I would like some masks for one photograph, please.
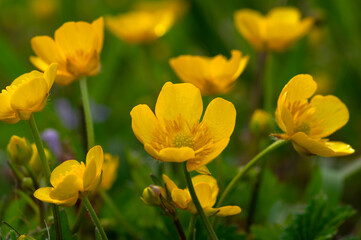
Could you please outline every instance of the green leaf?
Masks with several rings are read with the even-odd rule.
[[[337,232],[338,227],[348,218],[356,213],[351,207],[347,206],[338,206],[331,209],[327,208],[327,198],[323,195],[321,195],[310,201],[304,213],[296,215],[294,219],[286,229],[281,238],[283,240],[324,240],[331,239]]]

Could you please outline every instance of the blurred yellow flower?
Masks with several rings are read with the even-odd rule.
[[[250,122],[250,128],[253,133],[258,134],[265,133],[270,130],[273,120],[270,114],[267,112],[261,109],[256,109],[252,115]]]
[[[43,168],[41,162],[36,145],[34,142],[31,146],[32,150],[32,154],[29,163],[29,165],[32,170],[35,174],[39,176],[40,175],[43,173]],[[44,150],[47,161],[48,163],[51,156],[51,155],[48,149],[44,147]]]
[[[50,182],[53,187],[45,187],[37,189],[34,193],[34,196],[38,199],[45,202],[66,206],[73,206],[79,197],[87,196],[88,192],[92,191],[97,188],[100,183],[101,179],[102,167],[104,159],[102,148],[98,145],[90,149],[86,157],[86,164],[73,160],[67,160],[54,169],[51,175]]]
[[[44,73],[37,71],[33,71],[29,73],[25,73],[14,80],[11,85],[2,90],[0,94],[0,121],[3,121],[7,123],[16,123],[21,120],[28,120],[32,113],[40,111],[43,109],[46,103],[49,93],[54,81],[57,69],[57,64],[52,64],[46,68]]]
[[[170,64],[173,69],[180,79],[184,82],[192,83],[201,90],[202,94],[206,95],[226,93],[230,91],[237,79],[243,71],[248,62],[249,56],[242,56],[241,52],[237,50],[233,50],[231,53],[231,57],[228,61],[223,55],[218,55],[212,58],[208,57],[195,56],[185,55],[170,59]]]
[[[207,175],[198,175],[192,178],[192,182],[194,186],[195,191],[201,206],[207,216],[210,216],[216,214],[216,216],[222,217],[239,214],[241,212],[241,208],[237,206],[227,206],[216,208],[212,208],[216,202],[219,190],[216,179],[211,176]],[[193,202],[190,194],[188,189],[179,189],[171,179],[167,176],[163,174],[163,179],[171,195],[172,200],[179,209],[185,209],[189,211],[193,214],[197,214],[197,211]]]
[[[49,18],[55,15],[56,11],[59,7],[59,3],[58,0],[32,0],[30,1],[29,2],[31,11],[36,18],[44,20]]]
[[[281,51],[287,48],[309,31],[313,24],[314,20],[312,17],[307,17],[301,20],[301,13],[297,8],[289,7],[276,7],[269,12],[266,16],[262,16],[259,12],[249,9],[243,9],[235,12],[234,17],[235,25],[237,29],[249,43],[251,43],[257,50],[264,51],[272,50]]]
[[[31,39],[32,48],[37,56],[31,56],[30,60],[35,66],[41,70],[45,70],[50,63],[55,62],[59,64],[59,66],[55,82],[61,85],[67,85],[83,76],[92,76],[98,74],[100,67],[100,55],[103,44],[104,25],[102,17],[90,23],[84,22],[65,22],[60,28],[56,30],[54,39],[48,36],[38,36]]]
[[[114,156],[109,153],[105,153],[104,155],[103,172],[102,177],[102,181],[100,186],[101,188],[106,190],[110,189],[116,179],[117,175],[117,172],[119,164],[119,158],[118,156]]]
[[[28,163],[31,157],[32,153],[32,149],[30,145],[24,137],[22,138],[15,135],[13,135],[10,140],[7,146],[7,151],[11,162],[12,162],[18,165],[24,165]]]
[[[170,162],[183,162],[187,161],[187,167],[188,171],[192,171],[204,166],[217,157],[227,146],[235,125],[236,111],[232,103],[220,98],[214,99],[208,106],[203,117],[202,122],[199,122],[203,111],[203,105],[200,90],[190,83],[174,84],[167,82],[163,87],[158,97],[154,114],[147,105],[142,104],[133,108],[131,112],[133,131],[139,141],[143,143],[146,151],[154,158],[161,161]]]
[[[113,17],[109,16],[105,18],[106,25],[110,31],[123,41],[130,43],[145,43],[153,41],[161,37],[170,30],[176,20],[182,13],[184,11],[185,5],[182,1],[166,1],[157,3],[151,2],[145,2],[138,5],[135,10],[122,14]]]
[[[336,97],[331,95],[324,96],[318,95],[314,96],[310,101],[308,99],[316,92],[317,84],[309,74],[300,74],[292,78],[283,89],[279,97],[275,114],[278,126],[286,133],[280,134],[272,134],[281,139],[291,140],[295,149],[300,153],[317,155],[327,157],[348,155],[354,153],[354,149],[349,145],[342,142],[329,141],[326,137],[342,127],[348,122],[349,116],[348,110],[344,103]]]

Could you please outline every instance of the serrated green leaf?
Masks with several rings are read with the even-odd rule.
[[[331,239],[337,232],[338,228],[344,221],[355,213],[355,212],[351,207],[347,206],[340,206],[329,209],[327,207],[327,200],[325,196],[321,195],[310,201],[304,213],[296,215],[294,219],[284,232],[281,237],[282,240],[324,240]]]

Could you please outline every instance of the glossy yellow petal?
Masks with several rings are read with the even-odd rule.
[[[206,84],[206,80],[211,78],[210,63],[211,59],[206,57],[195,56],[187,55],[183,55],[175,58],[171,58],[169,61],[170,65],[179,78],[184,82],[190,83],[194,84],[197,88],[203,89],[205,84]]]
[[[317,88],[317,84],[316,83],[313,79],[311,75],[307,74],[299,74],[295,76],[286,84],[281,93],[280,96],[282,96],[286,94],[286,101],[288,102],[292,102],[306,99],[311,97],[315,92]]]
[[[241,208],[237,206],[226,206],[218,208],[217,209],[218,211],[216,215],[220,217],[224,217],[238,214],[241,212]]]
[[[53,63],[45,70],[44,74],[44,78],[47,84],[48,88],[48,93],[52,87],[56,76],[58,65],[57,63]]]
[[[31,39],[31,44],[32,48],[36,55],[40,58],[42,62],[38,61],[38,59],[32,58],[31,59],[32,62],[35,66],[44,71],[49,64],[54,63],[58,63],[62,65],[65,65],[66,60],[65,59],[61,52],[60,52],[58,47],[53,39],[47,36],[36,36]]]
[[[28,73],[23,74],[15,79],[11,84],[10,86],[16,86],[20,85],[25,82],[29,81],[35,78],[39,78],[43,77],[43,73],[35,70]]]
[[[206,175],[211,175],[211,174],[209,170],[205,164],[204,166],[202,166],[197,169],[195,169],[198,173]]]
[[[189,202],[192,200],[188,191],[187,190],[177,189],[179,188],[175,189],[171,192],[172,199],[175,204],[176,202],[176,204],[179,208],[184,209],[188,207]]]
[[[159,151],[159,156],[158,154],[159,160],[167,162],[183,162],[191,159],[195,157],[195,153],[193,149],[189,147],[185,147],[175,148],[171,147],[169,148],[165,148]]]
[[[158,97],[155,109],[155,113],[158,120],[177,120],[180,116],[190,127],[199,122],[203,109],[203,105],[200,90],[193,85],[188,83],[178,84],[172,84],[171,82],[167,82],[163,87]]]
[[[98,53],[100,53],[102,49],[103,45],[104,33],[104,21],[103,17],[100,17],[92,22],[92,24],[91,24],[94,30],[95,36],[97,36],[96,45],[96,49]]]
[[[103,170],[102,177],[101,187],[106,190],[111,188],[111,187],[116,179],[119,165],[119,156],[114,156],[108,153],[105,153],[104,156]]]
[[[75,195],[68,199],[61,200],[52,198],[50,195],[53,190],[53,188],[49,187],[43,187],[45,188],[40,188],[35,191],[34,193],[34,197],[44,202],[53,203],[58,205],[69,206],[73,206],[76,202],[78,198],[78,194]]]
[[[210,203],[210,207],[211,207],[215,204],[219,190],[218,186],[217,181],[214,177],[207,175],[198,175],[192,178],[192,182],[194,186],[199,184],[202,183],[209,185],[211,192],[211,198],[209,199]]]
[[[53,170],[51,174],[50,181],[53,186],[56,187],[64,176],[66,176],[68,173],[73,172],[78,173],[80,178],[82,178],[84,169],[84,166],[79,163],[78,161],[74,160],[67,160],[62,163]]]
[[[151,144],[145,144],[144,147],[145,151],[150,154],[153,158],[159,160],[159,153],[156,149],[155,150]]]
[[[194,185],[194,189],[196,193],[198,199],[203,209],[204,208],[208,208],[213,206],[215,202],[212,197],[212,191],[210,185],[206,183],[202,182]]]
[[[217,142],[225,138],[229,138],[234,130],[236,117],[236,111],[232,103],[221,98],[216,98],[209,104],[205,112],[202,122],[202,124],[205,124],[210,135],[211,135],[214,142]]]
[[[313,136],[312,130],[310,134],[314,137],[321,137],[319,138],[325,137],[331,134],[342,127],[348,122],[349,118],[349,113],[347,108],[345,104],[338,98],[332,95],[324,96],[316,95],[318,96],[313,97],[310,103],[312,107],[314,107],[316,111],[312,116],[313,120],[317,122],[317,127],[322,127],[322,132]]]
[[[215,142],[210,150],[212,150],[205,155],[204,155],[198,158],[192,159],[187,162],[187,169],[189,172],[197,169],[207,164],[213,160],[221,154],[223,150],[227,147],[228,144],[230,139],[228,138],[224,138],[216,143]]]
[[[11,106],[10,101],[10,97],[9,93],[5,90],[3,90],[0,94],[0,103],[1,101],[0,108],[0,120],[7,123],[16,123],[21,120],[20,119],[18,115],[13,109]]]
[[[234,19],[235,25],[237,29],[243,36],[246,40],[252,44],[255,48],[259,50],[263,50],[264,48],[265,30],[266,32],[265,25],[265,20],[263,16],[258,12],[250,9],[243,9],[235,12],[234,17]]]
[[[140,104],[133,108],[130,114],[132,119],[132,128],[134,133],[138,140],[144,144],[150,143],[153,140],[155,131],[157,126],[157,120],[155,116],[148,106],[143,104]]]
[[[340,142],[328,142],[325,140],[316,140],[311,138],[304,133],[303,132],[299,132],[295,134],[294,134],[291,139],[292,140],[296,150],[303,154],[309,154],[323,156],[323,157],[342,156],[351,154],[355,151],[348,145]]]
[[[94,190],[97,186],[99,182],[102,169],[104,160],[104,156],[102,148],[98,145],[96,145],[89,150],[87,155],[86,158],[86,166],[84,174],[84,191],[89,191]]]
[[[31,113],[41,111],[45,105],[48,95],[49,95],[48,90],[48,86],[43,76],[38,78],[34,78],[28,81],[23,83],[16,88],[13,93],[10,100],[11,107],[19,112],[21,119],[25,120],[29,119]]]
[[[75,196],[78,196],[79,191],[82,191],[83,189],[82,183],[82,179],[78,176],[74,174],[67,174],[53,189],[49,194],[50,198],[55,199],[62,201],[75,198]]]
[[[178,188],[176,185],[167,175],[163,174],[162,177],[167,189],[168,189],[170,193],[171,192],[175,189],[179,189]]]

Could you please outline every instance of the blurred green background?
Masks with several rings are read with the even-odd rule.
[[[221,191],[235,174],[238,166],[242,165],[257,153],[248,141],[248,127],[251,111],[248,100],[255,77],[257,54],[236,30],[233,21],[233,14],[237,9],[250,8],[266,13],[275,6],[297,6],[304,16],[316,17],[316,24],[308,34],[287,51],[280,53],[272,53],[268,59],[266,76],[274,83],[272,106],[275,110],[278,95],[284,86],[295,74],[310,73],[319,85],[318,93],[336,95],[348,106],[350,119],[346,126],[332,135],[330,139],[347,142],[357,151],[349,157],[332,158],[306,157],[298,155],[290,144],[267,157],[267,167],[264,173],[254,221],[255,225],[265,226],[290,222],[295,213],[303,211],[306,203],[321,192],[327,196],[327,203],[330,209],[340,203],[350,205],[357,210],[361,210],[361,170],[361,160],[359,151],[361,144],[361,27],[361,3],[357,1],[324,0],[292,1],[274,1],[270,0],[242,1],[197,0],[188,2],[188,9],[166,35],[151,44],[143,45],[128,44],[118,39],[105,28],[104,46],[101,56],[102,69],[98,76],[88,78],[89,94],[93,102],[93,114],[96,119],[95,128],[96,143],[101,145],[105,151],[119,155],[121,160],[117,179],[110,193],[120,210],[137,231],[142,232],[144,239],[176,238],[176,232],[170,220],[160,214],[160,210],[144,205],[139,198],[143,189],[151,183],[150,172],[157,174],[161,164],[148,156],[132,132],[129,112],[139,103],[147,104],[153,109],[160,89],[167,80],[176,83],[180,81],[169,66],[168,59],[184,54],[211,56],[222,54],[229,57],[231,49],[238,49],[250,56],[250,61],[231,93],[221,96],[231,101],[237,108],[237,124],[229,145],[220,158],[209,164],[210,171],[218,179]],[[13,81],[17,76],[35,69],[28,59],[33,54],[29,40],[36,35],[53,36],[55,30],[67,21],[92,21],[100,16],[112,15],[128,11],[136,1],[96,0],[0,0],[0,85],[2,89]],[[81,120],[81,102],[78,83],[74,83],[66,87],[54,86],[45,109],[35,115],[40,132],[51,127],[59,132],[67,156],[85,161],[84,127]],[[25,120],[13,125],[0,123],[0,197],[0,216],[21,231],[26,232],[35,229],[30,216],[20,208],[24,204],[21,198],[13,193],[16,188],[7,164],[6,145],[12,135],[24,136],[32,140],[31,133]],[[242,209],[242,214],[222,220],[216,231],[226,239],[240,239],[244,232],[248,206],[259,168],[255,168],[243,179],[227,202],[239,205]],[[59,114],[59,98],[69,102],[72,109],[79,118],[76,126],[68,128]],[[107,222],[112,216],[108,207],[99,205],[100,215],[104,220],[111,239],[129,237],[111,221]],[[360,213],[356,214],[340,227],[339,236],[361,236]],[[180,212],[182,222],[185,226],[190,213]],[[70,225],[74,220],[74,209],[67,209]],[[175,176],[173,166],[167,165],[165,171]],[[204,105],[208,104],[213,97],[204,97]],[[183,180],[179,178],[175,181],[185,187]],[[2,234],[6,234],[10,229],[2,227]],[[204,237],[205,232],[199,229],[198,235]],[[238,233],[229,235],[229,231]]]

